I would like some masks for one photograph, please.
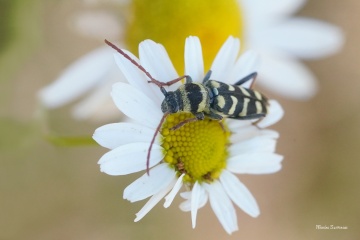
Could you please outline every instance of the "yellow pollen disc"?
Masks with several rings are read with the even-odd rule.
[[[243,39],[243,16],[237,0],[178,0],[174,1],[166,0],[132,0],[131,8],[133,14],[129,20],[129,24],[125,36],[125,41],[127,46],[131,52],[136,52],[140,42],[146,39],[151,39],[164,45],[174,65],[178,72],[183,72],[184,55],[183,54],[185,39],[190,35],[199,37],[202,44],[203,54],[205,66],[205,70],[208,70],[216,54],[229,35]]]
[[[210,182],[219,177],[221,172],[226,166],[226,159],[228,155],[227,149],[229,142],[230,133],[227,131],[224,125],[225,131],[219,122],[217,121],[206,118],[203,120],[187,123],[181,127],[175,130],[170,129],[186,119],[195,117],[189,113],[176,113],[168,116],[162,126],[161,132],[162,138],[162,146],[164,149],[164,161],[171,165],[178,173],[180,176],[183,172],[187,175],[182,180],[191,184],[197,182]]]

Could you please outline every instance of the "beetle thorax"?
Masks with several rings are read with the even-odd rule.
[[[164,113],[168,112],[169,113],[175,113],[181,111],[182,111],[182,103],[181,96],[178,90],[177,90],[173,92],[172,91],[168,92],[167,93],[161,105],[162,112]]]

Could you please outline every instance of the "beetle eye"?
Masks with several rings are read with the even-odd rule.
[[[177,104],[173,103],[171,107],[172,107],[172,111],[174,112],[178,112],[178,108]]]

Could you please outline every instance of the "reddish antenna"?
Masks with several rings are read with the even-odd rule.
[[[105,43],[111,47],[122,55],[132,63],[136,66],[142,71],[150,78],[152,82],[158,82],[157,80],[152,77],[150,73],[145,70],[145,68],[138,63],[122,50],[112,43],[105,39]]]
[[[161,82],[152,77],[150,73],[142,66],[138,63],[122,50],[112,43],[105,39],[104,42],[115,50],[122,55],[137,67],[149,77],[151,81],[149,81],[149,83],[153,83],[157,85],[157,86],[161,88],[164,86],[170,86],[175,83],[185,78],[190,80],[191,82],[191,77],[187,75],[184,75],[172,80],[168,82]]]
[[[152,139],[148,150],[146,166],[146,170],[148,175],[149,175],[149,171],[150,165],[149,167],[150,161],[150,155],[153,144],[158,133],[165,119],[169,113],[167,112],[166,112],[161,119],[159,124]]]

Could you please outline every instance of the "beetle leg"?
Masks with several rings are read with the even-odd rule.
[[[210,110],[209,114],[208,115],[211,119],[216,120],[222,121],[221,120],[224,118],[222,116],[218,114],[213,112],[213,111]]]
[[[171,130],[176,130],[183,126],[184,125],[188,123],[200,120],[202,120],[206,117],[205,116],[203,112],[198,112],[200,113],[194,113],[195,116],[196,117],[192,118],[187,119],[172,127]]]
[[[212,72],[210,69],[206,74],[203,80],[203,84],[204,83],[209,80],[212,73]]]
[[[252,87],[255,81],[257,76],[257,72],[254,72],[250,74],[241,79],[233,85],[241,85],[248,81],[252,79],[253,79],[255,80],[251,83],[250,88],[251,90],[252,88]]]
[[[198,121],[199,119],[195,117],[196,118],[191,118],[187,119],[172,127],[171,130],[176,130],[180,128],[184,125],[188,123]]]
[[[226,132],[226,130],[222,121],[223,119],[223,117],[222,116],[211,111],[210,110],[209,117],[214,120],[218,120],[218,122],[220,125],[223,131]]]

